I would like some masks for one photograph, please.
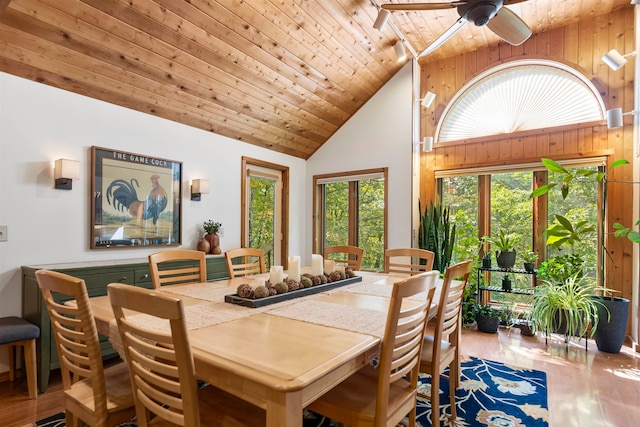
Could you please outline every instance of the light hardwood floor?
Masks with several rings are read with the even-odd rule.
[[[498,334],[486,334],[478,332],[473,328],[464,328],[461,347],[465,354],[544,371],[547,375],[550,416],[549,425],[553,427],[636,427],[640,425],[640,353],[635,353],[626,346],[620,354],[609,354],[598,351],[594,342],[589,341],[586,353],[583,341],[566,346],[561,336],[552,336],[546,346],[544,336],[530,337],[521,337],[519,330],[502,328]],[[34,400],[29,400],[25,379],[0,383],[0,424],[9,427],[32,426],[38,420],[62,411],[62,389],[59,375],[54,370],[47,392]]]

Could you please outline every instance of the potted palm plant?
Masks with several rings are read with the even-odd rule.
[[[502,229],[496,237],[488,236],[484,236],[483,239],[491,244],[493,249],[495,249],[497,263],[499,268],[510,269],[515,265],[516,255],[516,251],[515,247],[519,240],[518,236],[511,234],[506,234]]]
[[[600,288],[592,287],[591,299],[596,302],[595,307],[594,324],[592,330],[598,349],[607,352],[616,353],[620,351],[625,337],[629,308],[629,299],[613,297],[611,288],[607,287],[604,278],[604,259],[600,267],[599,275],[601,283]],[[538,188],[531,193],[532,198],[545,194],[558,185],[561,191],[563,199],[566,199],[570,191],[570,185],[574,180],[583,177],[592,177],[603,184],[603,193],[600,216],[604,222],[606,210],[606,189],[607,177],[606,173],[590,169],[578,168],[571,171],[566,169],[555,161],[543,158],[542,162],[548,171],[557,173],[562,178],[561,182],[551,182]],[[597,232],[594,228],[585,221],[580,221],[574,224],[568,219],[561,215],[556,215],[554,221],[545,232],[548,244],[555,248],[559,248],[565,245],[573,246],[575,242],[582,240],[585,236]],[[640,233],[616,223],[614,227],[616,236],[627,237],[632,241],[640,242]],[[605,230],[601,224],[601,232],[597,234],[598,242],[603,254],[608,253],[605,244]],[[619,160],[612,163],[609,169],[629,163],[625,160]]]

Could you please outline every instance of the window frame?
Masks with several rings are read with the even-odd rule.
[[[313,202],[312,249],[312,253],[320,254],[324,254],[324,219],[323,215],[324,209],[324,184],[335,182],[340,182],[349,181],[349,229],[348,244],[357,246],[358,232],[357,228],[358,220],[358,210],[357,181],[364,179],[368,179],[379,177],[384,179],[384,205],[383,244],[383,250],[387,250],[388,232],[388,194],[389,188],[388,167],[380,168],[323,174],[313,176],[313,193],[312,198]]]

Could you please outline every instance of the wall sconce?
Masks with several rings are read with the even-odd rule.
[[[638,112],[634,110],[624,113],[623,113],[621,108],[613,108],[615,109],[607,110],[606,114],[607,124],[607,128],[610,129],[621,127],[623,126],[623,116],[630,115],[634,115]]]
[[[64,159],[59,159],[55,161],[54,169],[55,189],[71,190],[73,180],[78,180],[80,172],[79,161]]]
[[[429,91],[428,90],[426,94],[425,94],[424,98],[418,100],[424,108],[429,108],[433,102],[435,100],[436,96],[435,94]]]
[[[191,186],[191,200],[196,201],[201,201],[201,194],[209,194],[209,181],[202,179],[193,179]]]
[[[619,69],[627,63],[626,57],[631,56],[635,56],[635,51],[631,53],[623,55],[619,53],[616,49],[612,49],[606,54],[602,57],[602,61],[610,67],[613,71],[617,71]]]
[[[389,10],[387,10],[380,8],[376,19],[373,25],[373,28],[380,31],[383,29],[390,17],[391,13]]]
[[[406,60],[407,56],[404,42],[403,41],[399,41],[394,45],[394,49],[397,57],[397,62],[401,62],[405,60]]]

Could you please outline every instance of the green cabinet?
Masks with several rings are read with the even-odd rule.
[[[50,370],[59,368],[59,360],[51,330],[50,320],[35,278],[35,271],[42,269],[53,270],[84,279],[90,297],[106,295],[106,286],[110,283],[125,283],[146,288],[152,288],[151,278],[147,259],[124,260],[78,263],[22,266],[22,314],[25,319],[39,326],[41,330],[41,336],[37,343],[36,353],[37,357],[39,392],[45,392],[48,385]],[[209,255],[207,259],[207,281],[227,279],[228,275],[224,255]],[[103,358],[113,358],[118,356],[109,343],[107,338],[101,335],[100,339]]]

